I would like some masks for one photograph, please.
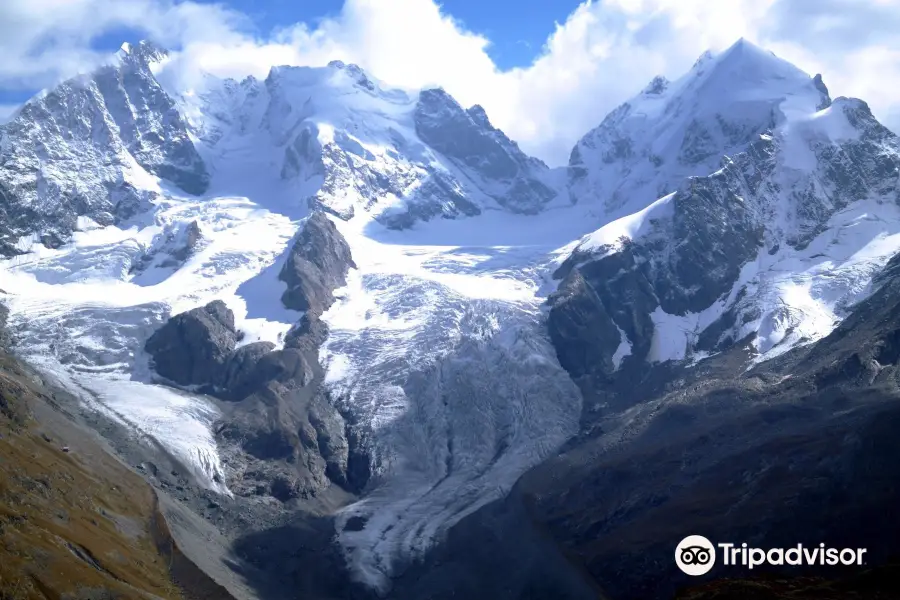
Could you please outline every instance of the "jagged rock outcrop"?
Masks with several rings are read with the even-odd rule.
[[[104,226],[133,217],[136,212],[147,208],[157,192],[143,188],[140,179],[133,176],[136,169],[170,181],[189,194],[203,194],[209,182],[208,172],[189,136],[185,122],[174,103],[155,78],[151,66],[164,58],[165,52],[147,42],[123,49],[113,64],[101,68],[90,75],[73,78],[25,104],[11,120],[0,127],[0,237],[0,253],[7,256],[28,250],[18,241],[21,236],[52,246],[62,243],[77,227],[79,217],[86,217]]]
[[[152,358],[156,371],[164,377],[178,384],[188,386],[210,386],[223,378],[237,343],[237,332],[235,328],[233,312],[220,300],[216,300],[203,307],[196,308],[173,317],[147,340],[144,348]]]
[[[548,300],[550,311],[548,317],[548,328],[552,342],[557,349],[557,355],[560,363],[576,381],[586,375],[598,373],[609,375],[615,371],[614,356],[621,342],[621,336],[615,322],[607,312],[602,300],[576,268],[567,276],[558,289]]]
[[[307,311],[313,315],[318,316],[334,303],[333,291],[346,285],[346,275],[349,269],[355,267],[348,245],[335,226],[324,213],[316,211],[308,218],[291,250],[287,261],[278,276],[289,287],[282,297],[285,307],[300,311]]]
[[[232,455],[229,488],[241,495],[268,494],[283,502],[313,498],[334,483],[351,490],[361,488],[367,476],[356,448],[351,452],[343,416],[328,402],[319,385],[324,375],[317,353],[327,336],[327,325],[318,318],[334,301],[333,291],[345,284],[348,269],[355,266],[346,241],[323,212],[315,212],[307,219],[279,276],[289,287],[283,298],[286,306],[306,312],[300,322],[287,334],[283,349],[269,342],[258,342],[236,347],[239,338],[232,311],[220,300],[175,316],[149,338],[146,347],[159,374],[180,385],[193,385],[228,402],[222,406],[224,413],[215,431],[219,439]]]
[[[238,336],[232,311],[220,300],[174,316],[147,341],[146,348],[159,374],[177,384],[196,387],[227,401],[215,433],[233,456],[231,461],[234,472],[228,482],[231,489],[242,495],[267,494],[286,502],[297,498],[310,499],[334,483],[348,487],[357,482],[348,476],[349,448],[343,418],[318,389],[324,371],[318,363],[318,347],[324,340],[323,326],[299,325],[289,338],[289,346],[278,350],[270,342],[257,342],[235,348]]]
[[[254,495],[264,492],[283,501],[312,498],[333,484],[357,491],[366,481],[354,464],[360,460],[352,457],[357,451],[350,448],[344,419],[322,392],[320,385],[324,372],[318,361],[318,351],[327,333],[324,324],[309,313],[288,336],[283,349],[262,353],[263,347],[236,353],[231,364],[253,363],[239,387],[229,387],[230,398],[240,401],[230,406],[217,431],[218,436],[227,443],[239,445],[245,455],[232,462],[243,466],[231,481],[231,488],[244,495]]]
[[[240,347],[231,355],[223,374],[218,381],[220,387],[227,391],[228,395],[233,398],[243,398],[251,391],[260,387],[269,379],[266,373],[267,369],[261,368],[260,362],[274,351],[275,345],[270,342],[255,342]]]
[[[177,223],[166,226],[161,233],[156,235],[147,249],[138,259],[134,260],[129,270],[131,274],[140,274],[157,269],[178,269],[202,246],[203,234],[197,220],[184,224]]]

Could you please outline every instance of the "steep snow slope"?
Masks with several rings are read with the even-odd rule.
[[[743,150],[759,135],[781,124],[792,115],[811,114],[828,104],[828,94],[820,79],[813,79],[796,67],[745,40],[741,40],[720,55],[703,54],[687,74],[672,82],[658,76],[639,94],[610,113],[598,127],[584,136],[573,149],[569,164],[569,190],[572,201],[593,204],[599,217],[606,221],[639,211],[655,200],[671,192],[686,176],[705,176],[718,169],[723,155],[732,155]]]
[[[556,197],[562,171],[552,171],[539,161],[525,156],[504,134],[492,127],[480,106],[465,110],[442,90],[424,90],[418,97],[382,87],[355,66],[333,61],[327,68],[281,67],[272,70],[264,82],[249,78],[241,82],[209,80],[205,92],[187,100],[185,109],[205,147],[207,160],[232,184],[240,185],[239,181],[261,181],[263,173],[268,186],[276,186],[297,205],[319,207],[345,219],[362,211],[393,227],[405,227],[437,216],[455,217],[503,207],[513,212],[535,213]]]

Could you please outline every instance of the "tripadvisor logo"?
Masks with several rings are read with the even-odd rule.
[[[685,573],[692,576],[697,576],[705,574],[711,570],[717,560],[714,546],[707,538],[697,535],[690,535],[682,540],[678,545],[675,552],[676,565]]]
[[[719,543],[715,545],[703,536],[692,535],[683,539],[675,549],[675,563],[685,573],[692,576],[698,576],[708,573],[716,563],[718,554],[724,566],[741,566],[751,569],[763,565],[788,566],[819,566],[858,565],[864,564],[864,554],[868,551],[863,548],[845,548],[841,549],[826,547],[824,543],[809,548],[801,544],[788,548],[774,548],[766,550],[747,546],[749,544]]]

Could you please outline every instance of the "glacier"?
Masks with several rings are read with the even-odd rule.
[[[667,259],[676,217],[697,184],[730,175],[741,157],[761,143],[779,176],[760,198],[738,197],[763,227],[762,241],[721,295],[697,310],[667,312],[659,305],[647,317],[653,326],[646,362],[700,360],[711,352],[697,347],[700,336],[732,310],[741,316],[733,336],[755,335],[756,362],[827,335],[854,304],[872,292],[872,278],[900,247],[900,211],[893,189],[818,206],[828,179],[820,172],[826,153],[877,132],[853,100],[830,100],[821,81],[743,41],[720,56],[704,55],[688,75],[672,83],[659,78],[578,143],[567,169],[552,169],[526,156],[475,107],[464,109],[440,89],[415,95],[386,88],[355,66],[336,62],[324,68],[278,67],[263,81],[206,79],[201,90],[168,90],[170,103],[153,77],[166,63],[157,51],[129,48],[97,81],[117,82],[116,68],[135,69],[166,112],[177,107],[176,140],[189,151],[178,175],[202,159],[198,185],[178,186],[165,174],[180,151],[141,144],[164,124],[157,119],[141,134],[141,104],[85,78],[88,108],[59,106],[56,117],[94,109],[112,142],[88,129],[93,156],[105,164],[80,181],[77,170],[91,167],[82,157],[52,171],[54,210],[83,196],[93,201],[66,218],[70,232],[51,228],[17,236],[0,270],[0,281],[20,355],[96,409],[164,447],[208,489],[229,495],[213,428],[220,413],[215,400],[158,382],[142,350],[145,340],[170,316],[220,298],[233,310],[244,342],[269,341],[277,347],[303,315],[282,306],[285,285],[277,275],[309,210],[325,211],[349,244],[356,265],[323,318],[330,330],[321,352],[329,398],[358,427],[373,473],[360,500],[339,510],[335,534],[354,577],[381,593],[462,518],[507,493],[521,474],[554,454],[579,428],[583,395],[561,364],[546,330],[546,300],[559,284],[553,274],[570,259],[581,267],[645,243]],[[610,360],[614,371],[636,357],[641,342],[616,322]],[[37,98],[0,140],[7,147],[12,134],[56,135],[30,126],[46,98]],[[127,210],[118,211],[106,201],[114,192],[128,196]],[[896,156],[897,143],[879,140],[884,156]],[[31,155],[22,150],[15,163],[31,168]],[[77,144],[59,147],[76,155],[84,148]],[[47,233],[60,236],[61,243],[45,244]]]

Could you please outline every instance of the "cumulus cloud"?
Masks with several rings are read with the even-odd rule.
[[[56,83],[62,78],[87,69],[106,59],[108,53],[97,51],[93,43],[101,35],[118,31],[136,31],[165,45],[180,45],[187,41],[200,42],[214,38],[225,44],[245,37],[239,32],[250,25],[244,16],[221,6],[164,0],[3,0],[0,4],[0,89],[38,89]]]
[[[811,73],[822,72],[834,95],[862,96],[889,125],[900,125],[900,103],[887,84],[900,74],[900,40],[893,35],[900,23],[900,6],[887,0],[586,0],[553,32],[531,66],[503,71],[489,57],[489,39],[466,29],[433,0],[346,0],[339,14],[314,25],[292,24],[262,36],[255,35],[247,18],[223,6],[166,0],[5,0],[0,12],[0,85],[46,83],[100,59],[90,45],[95,36],[120,27],[137,30],[162,44],[179,50],[166,75],[180,86],[191,86],[201,71],[227,76],[264,75],[272,65],[323,65],[334,58],[357,63],[386,84],[411,89],[440,84],[465,105],[482,103],[493,121],[530,152],[554,164],[564,163],[574,142],[617,105],[639,91],[658,73],[677,78],[706,49],[720,50],[742,36],[770,49]]]

